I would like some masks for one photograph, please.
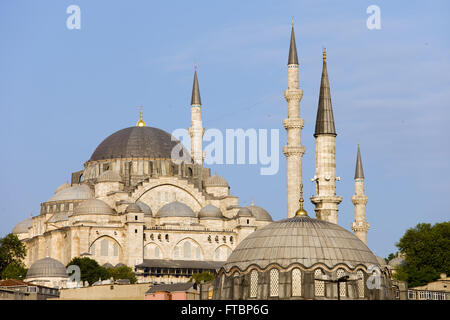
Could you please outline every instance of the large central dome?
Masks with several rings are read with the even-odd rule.
[[[106,159],[125,158],[140,158],[163,159],[171,159],[171,154],[173,147],[179,142],[174,137],[172,141],[172,135],[160,129],[151,127],[138,127],[137,126],[123,129],[116,132],[109,136],[96,148],[89,161],[94,161]]]

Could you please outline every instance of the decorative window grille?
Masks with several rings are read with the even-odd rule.
[[[196,247],[196,259],[200,260],[201,258],[201,251],[200,247]]]
[[[324,281],[319,280],[315,280],[315,296],[324,296],[325,294],[325,292]],[[314,273],[315,278],[320,277],[323,275],[323,274],[321,269],[316,269]]]
[[[250,296],[251,298],[255,298],[257,297],[258,281],[258,271],[256,270],[252,270],[250,276]]]
[[[359,298],[364,298],[364,279],[363,272],[360,270],[358,270],[357,273],[358,280],[357,284],[358,288],[358,292]]]
[[[109,242],[107,239],[103,239],[101,242],[101,256],[108,256]]]
[[[292,270],[292,296],[301,296],[301,283],[302,279],[301,277],[301,273],[300,269],[296,268]]]
[[[218,261],[220,260],[221,254],[220,249],[222,248],[217,248],[215,251],[215,260]]]
[[[340,296],[343,297],[347,296],[346,295],[346,283],[344,282],[340,282],[342,283],[338,283],[339,285]],[[337,277],[338,279],[344,276],[345,275],[345,271],[342,269],[338,269],[337,272]]]
[[[191,246],[190,242],[186,241],[183,246],[184,256],[184,258],[186,258],[190,259],[191,257]]]
[[[279,295],[279,273],[278,269],[274,269],[276,268],[270,270],[270,295],[271,297],[275,297]]]

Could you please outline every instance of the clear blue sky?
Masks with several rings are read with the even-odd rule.
[[[146,124],[169,131],[190,126],[189,109],[194,63],[197,62],[203,107],[203,119],[205,128],[280,128],[280,170],[276,176],[261,176],[256,165],[216,165],[212,168],[229,181],[232,194],[239,196],[241,205],[249,204],[251,200],[267,209],[276,220],[286,217],[285,159],[281,151],[286,139],[282,122],[288,111],[282,92],[287,88],[287,64],[291,18],[295,17],[296,36],[300,63],[300,82],[304,92],[300,115],[306,120],[301,139],[306,148],[303,165],[306,198],[315,192],[310,180],[314,175],[314,141],[313,134],[319,90],[323,46],[327,46],[329,74],[337,135],[337,173],[341,178],[336,190],[344,199],[339,208],[339,224],[348,229],[355,215],[351,201],[357,142],[361,145],[368,197],[367,218],[371,226],[368,236],[368,246],[378,255],[385,256],[395,250],[395,244],[406,230],[420,222],[432,223],[449,220],[450,168],[450,89],[449,1],[159,1],[31,1],[2,1],[0,5],[0,110],[1,114],[0,203],[0,236],[9,233],[17,222],[39,212],[40,203],[47,200],[58,186],[66,181],[72,172],[80,170],[95,148],[105,137],[117,130],[135,125],[142,102]],[[81,7],[81,30],[67,30],[66,25],[66,9],[71,3]],[[381,30],[368,30],[366,8],[374,3],[381,8]],[[314,217],[313,205],[307,200],[306,209]]]

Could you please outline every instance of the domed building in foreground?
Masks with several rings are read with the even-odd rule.
[[[389,270],[381,266],[379,260],[366,245],[366,236],[369,226],[365,219],[365,205],[368,199],[364,194],[364,178],[359,147],[355,175],[355,194],[352,199],[355,206],[355,221],[352,225],[353,233],[337,225],[338,205],[343,199],[336,195],[336,182],[335,141],[336,137],[326,65],[326,54],[324,50],[323,67],[315,134],[316,142],[316,175],[312,180],[316,182],[316,195],[310,199],[315,206],[317,219],[310,218],[303,208],[302,181],[302,157],[305,149],[300,143],[300,134],[304,122],[299,116],[302,91],[298,87],[298,60],[293,25],[288,64],[288,89],[284,92],[288,105],[288,118],[283,122],[287,132],[287,145],[282,149],[287,159],[287,219],[273,222],[256,230],[240,242],[218,272],[215,283],[214,299],[237,300],[254,300],[281,299],[285,300],[308,299],[322,300],[329,299],[351,300],[366,299],[373,300],[393,298]],[[263,211],[254,206],[239,209],[238,216],[244,217],[253,215],[261,217],[266,216]],[[300,208],[296,202],[300,197]]]
[[[101,142],[94,151],[82,170],[72,173],[71,181],[60,185],[49,199],[42,202],[40,214],[18,223],[12,230],[27,247],[26,265],[35,268],[35,264],[46,259],[55,259],[65,265],[74,257],[87,256],[97,261],[100,265],[113,266],[127,265],[135,269],[139,281],[174,283],[187,281],[194,272],[213,271],[223,263],[238,243],[248,235],[271,220],[270,214],[260,207],[252,214],[247,208],[248,216],[242,217],[238,213],[241,208],[238,197],[230,194],[230,187],[226,179],[216,174],[211,175],[210,169],[203,166],[201,103],[197,75],[195,70],[191,104],[191,151],[187,151],[179,141],[163,130],[145,125],[142,115],[136,125],[113,133]]]
[[[58,260],[47,257],[34,262],[31,266],[28,271],[26,276],[25,281],[35,284],[55,288],[61,288],[65,287],[68,279],[68,275],[66,271],[66,267]]]

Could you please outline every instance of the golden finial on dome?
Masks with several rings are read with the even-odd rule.
[[[146,125],[144,121],[143,120],[143,107],[141,103],[140,109],[141,107],[140,114],[140,119],[137,123],[137,126],[140,127],[145,127]]]
[[[324,46],[323,51],[323,61],[326,62],[326,56],[327,56],[326,52],[326,48]]]
[[[299,201],[300,203],[300,207],[296,212],[296,216],[308,216],[307,212],[304,210],[303,205],[304,200],[303,197],[303,184],[301,184],[300,187],[300,197]]]

